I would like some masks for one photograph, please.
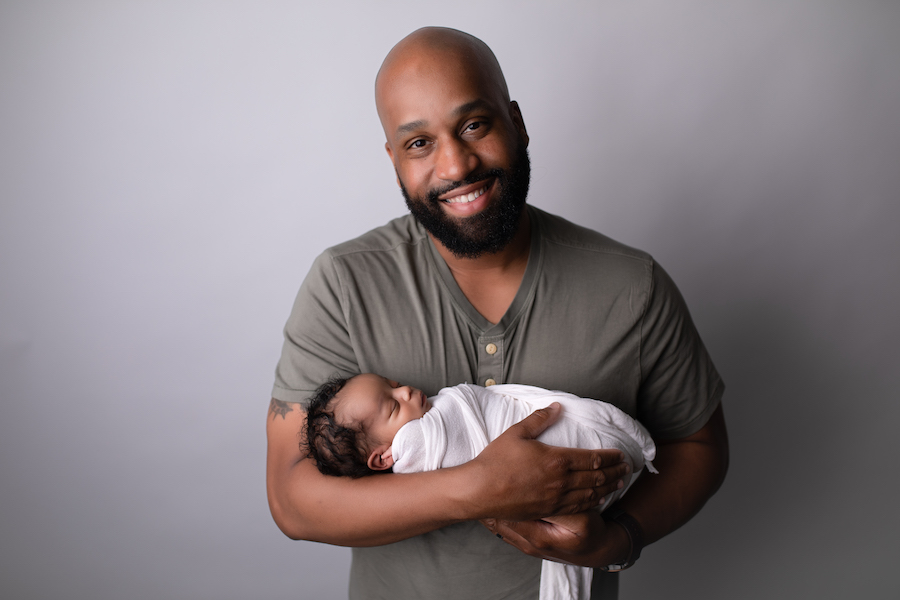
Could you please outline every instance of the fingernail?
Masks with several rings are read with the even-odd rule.
[[[617,485],[617,489],[622,489],[620,488],[624,487],[624,482],[623,480],[619,480]]]
[[[601,466],[601,460],[598,458],[594,458],[593,462],[592,463],[592,469],[595,470],[599,469]]]
[[[485,521],[485,525],[490,529],[492,529],[496,526],[496,522],[492,519],[489,519]]]

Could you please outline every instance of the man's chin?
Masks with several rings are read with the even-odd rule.
[[[504,249],[514,237],[518,229],[523,204],[516,209],[508,206],[505,211],[486,210],[467,217],[457,217],[448,215],[442,211],[439,218],[433,218],[434,214],[424,215],[411,208],[415,217],[432,236],[457,258],[474,259],[484,255],[496,254]]]
[[[523,148],[516,165],[510,171],[492,170],[474,181],[485,180],[493,176],[493,180],[485,194],[475,199],[469,215],[460,214],[461,210],[454,210],[438,197],[447,191],[434,191],[424,198],[412,198],[398,176],[401,190],[410,211],[422,226],[453,255],[459,258],[475,258],[487,254],[494,254],[504,249],[514,238],[520,224],[529,186],[530,166],[527,151]],[[483,196],[487,196],[480,205],[476,204]]]

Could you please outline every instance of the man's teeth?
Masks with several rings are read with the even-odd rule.
[[[451,203],[465,203],[472,202],[485,192],[487,186],[484,187],[471,193],[449,198],[444,201]]]

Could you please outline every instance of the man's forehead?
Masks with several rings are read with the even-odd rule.
[[[508,104],[498,87],[485,79],[479,73],[445,64],[423,76],[402,76],[391,80],[381,93],[378,106],[379,117],[388,137],[401,136],[433,124],[432,119],[456,119],[465,117],[474,111],[503,111]]]
[[[406,54],[393,61],[380,71],[376,89],[376,97],[381,97],[387,100],[421,89],[448,87],[452,82],[460,80],[476,81],[486,83],[484,71],[474,58],[461,53],[443,49],[430,49],[426,51]]]

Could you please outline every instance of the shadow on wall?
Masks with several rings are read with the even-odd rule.
[[[894,491],[883,476],[884,463],[871,458],[898,454],[887,447],[898,412],[888,398],[896,397],[897,377],[848,356],[844,349],[851,346],[827,329],[812,329],[787,286],[762,293],[752,302],[735,301],[707,315],[701,330],[727,385],[724,401],[731,444],[731,466],[727,481],[698,518],[673,535],[647,550],[640,567],[622,581],[623,598],[737,598],[844,597],[867,590],[883,595],[885,573],[891,573],[886,557],[897,556],[898,545],[877,515],[894,514],[888,500]],[[824,564],[836,567],[823,572]]]

